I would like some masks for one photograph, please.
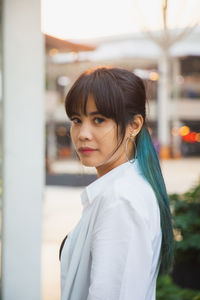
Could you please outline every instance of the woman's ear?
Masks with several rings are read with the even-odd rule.
[[[132,123],[130,123],[129,127],[132,134],[133,132],[135,136],[139,133],[142,127],[144,121],[142,115],[138,114],[136,115],[135,115]]]

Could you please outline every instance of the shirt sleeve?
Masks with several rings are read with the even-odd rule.
[[[150,231],[147,224],[142,216],[132,207],[127,199],[121,199],[113,204],[99,215],[94,228],[91,251],[92,259],[90,278],[90,285],[87,300],[129,300],[134,299],[141,300],[145,299],[145,295],[147,290],[152,262],[152,251]]]

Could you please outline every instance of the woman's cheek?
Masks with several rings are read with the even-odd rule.
[[[70,130],[70,134],[73,144],[76,144],[77,142],[77,138],[78,134],[77,130],[73,127],[73,124]]]

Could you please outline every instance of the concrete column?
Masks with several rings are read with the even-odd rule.
[[[172,84],[173,92],[172,107],[171,111],[172,129],[172,154],[173,158],[180,158],[182,157],[181,148],[181,138],[178,132],[178,130],[182,125],[178,117],[178,101],[180,98],[180,85],[178,81],[178,77],[181,75],[181,71],[180,60],[177,58],[173,58],[173,70],[172,68],[173,74],[173,78],[172,76],[173,81]]]
[[[158,126],[158,139],[160,146],[160,158],[169,158],[170,156],[170,138],[169,117],[169,107],[170,103],[169,94],[169,60],[167,52],[163,50],[160,58],[158,67],[159,71],[158,92],[158,104],[157,108]]]
[[[179,118],[177,116],[178,112],[178,101],[180,97],[180,85],[178,77],[181,75],[181,68],[179,58],[175,58],[175,56],[172,61],[173,62],[172,69],[172,88],[173,94],[171,115],[171,119],[175,121]]]
[[[2,249],[2,300],[39,300],[41,296],[40,286],[41,250],[42,207],[44,178],[44,76],[44,52],[43,37],[41,30],[40,0],[3,0],[3,7],[3,123],[3,226]]]

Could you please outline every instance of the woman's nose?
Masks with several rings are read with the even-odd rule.
[[[92,138],[92,134],[90,126],[87,124],[82,124],[80,127],[79,135],[78,136],[79,140],[83,141],[86,140],[91,140]]]

